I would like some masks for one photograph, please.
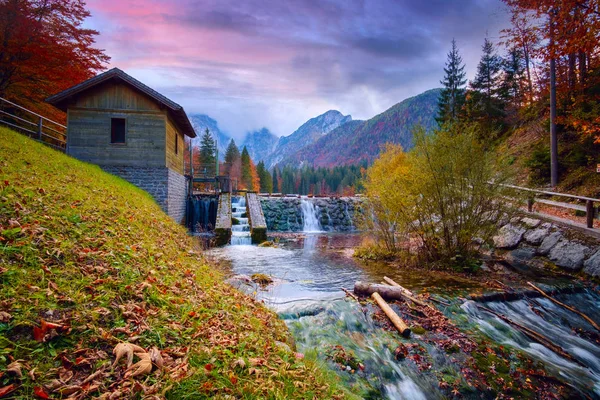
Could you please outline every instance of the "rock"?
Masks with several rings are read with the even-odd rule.
[[[561,239],[550,251],[547,257],[558,266],[573,271],[579,271],[583,266],[583,261],[590,251],[588,247],[579,243],[569,241],[565,239]]]
[[[522,239],[523,235],[527,230],[523,227],[510,224],[507,224],[499,230],[497,235],[493,237],[494,244],[496,248],[513,248],[517,246]]]
[[[550,233],[551,225],[550,223],[545,223],[535,229],[527,231],[524,235],[524,240],[530,244],[536,245],[540,245],[544,239]]]
[[[583,271],[587,274],[596,277],[600,276],[600,250],[599,250],[594,254],[589,258],[589,259],[584,262],[584,267]]]
[[[541,221],[542,220],[525,217],[521,219],[521,222],[530,228],[534,228],[538,226],[541,222]]]
[[[542,242],[540,246],[537,251],[537,253],[543,255],[547,255],[552,249],[562,238],[562,234],[559,232],[554,232],[545,238]]]
[[[515,269],[522,273],[531,273],[531,260],[533,260],[536,254],[536,249],[528,247],[524,247],[513,250],[505,255],[505,260]]]

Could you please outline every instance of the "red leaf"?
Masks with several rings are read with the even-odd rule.
[[[212,364],[211,364],[206,364],[205,367],[206,370],[210,372],[211,370],[212,372],[213,366]]]
[[[38,327],[34,327],[33,330],[33,336],[35,340],[39,342],[43,342],[45,336],[45,332],[44,329]]]
[[[50,399],[49,395],[48,395],[42,387],[37,386],[37,387],[34,388],[34,395],[42,399]]]
[[[5,396],[17,389],[17,385],[16,384],[13,384],[3,387],[0,388],[0,398]]]

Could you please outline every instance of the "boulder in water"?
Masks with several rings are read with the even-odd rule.
[[[589,259],[584,262],[584,267],[583,271],[587,274],[595,277],[599,277],[600,275],[600,250],[599,250],[594,254],[589,258]]]
[[[535,249],[527,247],[523,247],[511,251],[505,256],[505,260],[513,267],[517,270],[522,273],[531,273],[531,262],[534,258],[536,253]]]
[[[517,246],[521,240],[526,229],[520,226],[511,224],[507,224],[502,227],[499,231],[497,235],[493,237],[494,245],[498,248],[513,248]]]

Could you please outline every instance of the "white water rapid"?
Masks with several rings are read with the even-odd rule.
[[[232,217],[238,220],[240,224],[232,225],[232,230],[231,245],[251,245],[250,227],[248,223],[248,218],[242,216],[247,214],[246,203],[245,196],[243,196],[233,198],[232,203]]]

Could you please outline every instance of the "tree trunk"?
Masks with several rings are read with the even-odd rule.
[[[581,51],[580,50],[578,54],[579,70],[579,75],[580,73],[579,80],[580,84],[583,88],[585,86],[587,75],[587,58],[585,52]]]
[[[357,281],[354,286],[354,293],[359,296],[367,297],[377,292],[386,300],[403,300],[407,298],[403,288],[393,286],[378,284],[370,284],[365,282]]]

